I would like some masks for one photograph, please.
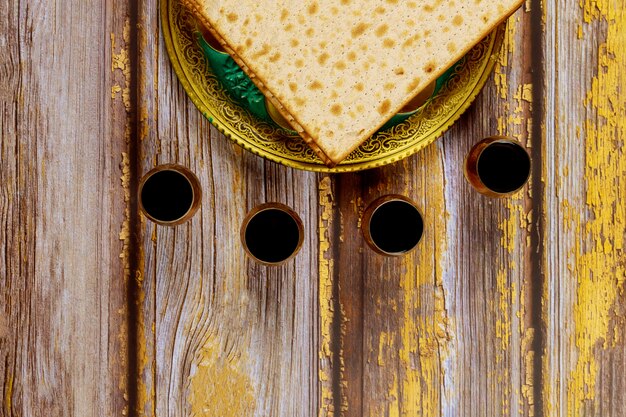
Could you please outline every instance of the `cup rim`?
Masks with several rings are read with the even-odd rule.
[[[473,145],[465,157],[463,167],[464,175],[468,183],[481,194],[489,197],[498,198],[502,198],[511,196],[517,193],[527,185],[532,173],[532,159],[530,154],[526,148],[516,139],[509,136],[497,135],[485,138]],[[479,160],[486,148],[496,143],[505,143],[514,145],[525,153],[528,159],[529,165],[528,173],[522,184],[514,190],[503,192],[499,192],[491,189],[481,179],[477,169]]]
[[[200,207],[201,203],[202,193],[198,177],[186,167],[179,164],[170,163],[168,164],[161,164],[144,174],[139,182],[137,191],[138,205],[140,212],[153,222],[160,225],[167,226],[175,226],[183,223],[190,219],[197,211]],[[149,213],[143,205],[142,196],[143,188],[146,182],[156,174],[164,171],[171,171],[181,175],[186,179],[190,186],[192,191],[192,197],[190,206],[182,216],[176,219],[164,221],[156,218]]]
[[[290,207],[282,203],[276,202],[266,202],[258,205],[252,208],[244,218],[240,230],[240,240],[244,250],[248,256],[256,262],[268,266],[275,266],[283,264],[295,257],[302,247],[304,240],[304,225],[299,215]],[[285,259],[275,262],[270,262],[259,259],[250,251],[246,242],[246,229],[252,219],[261,212],[270,210],[278,210],[286,213],[293,219],[296,224],[298,231],[298,241],[292,253]]]
[[[365,210],[361,219],[361,229],[364,240],[372,250],[382,255],[397,257],[403,256],[415,250],[421,243],[423,239],[425,230],[424,220],[424,216],[421,210],[415,201],[405,196],[398,194],[387,194],[389,195],[382,196],[372,201]],[[386,251],[378,246],[371,237],[371,232],[370,228],[371,224],[371,220],[376,211],[384,205],[394,201],[400,201],[406,203],[414,208],[420,217],[422,224],[422,230],[417,242],[415,245],[408,249],[400,252],[392,252]]]

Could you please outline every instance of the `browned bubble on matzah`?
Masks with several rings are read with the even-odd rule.
[[[480,1],[320,0],[309,1],[251,0],[182,0],[207,27],[216,33],[229,52],[286,118],[328,165],[339,163],[424,88],[434,80],[520,5],[523,0]]]

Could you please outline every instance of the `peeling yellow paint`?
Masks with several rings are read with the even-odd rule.
[[[511,333],[511,317],[510,313],[511,305],[511,290],[509,287],[507,276],[507,270],[501,267],[496,276],[496,282],[498,294],[498,308],[495,333],[497,339],[500,339],[502,352],[496,353],[496,361],[499,363],[503,361],[504,356],[504,352],[507,352],[510,345]]]
[[[122,173],[120,179],[124,194],[124,201],[129,203],[130,197],[130,175],[131,177],[129,156],[127,152],[122,152],[122,161],[120,165]],[[129,234],[128,226],[125,227],[120,235],[120,239],[124,240],[128,238]]]
[[[122,160],[120,164],[121,174],[120,178],[125,202],[125,214],[119,235],[119,240],[122,241],[122,248],[119,256],[122,261],[124,273],[123,274],[124,283],[126,284],[130,278],[131,273],[129,260],[130,244],[130,224],[129,220],[130,216],[130,190],[129,186],[130,182],[130,166],[128,154],[124,152],[121,154]],[[128,389],[127,378],[121,375],[118,387],[121,391],[126,402],[128,402]],[[127,346],[128,336],[126,332],[126,328],[122,327],[118,336],[122,346]],[[119,359],[124,366],[124,370],[127,366],[128,356],[128,352],[124,349],[121,354]],[[128,404],[125,404],[123,411],[128,415]],[[126,313],[123,308],[120,313]]]
[[[443,272],[443,255],[447,248],[446,233],[436,233],[438,229],[445,230],[447,215],[442,191],[429,194],[429,214],[424,219],[431,232],[425,234],[420,250],[403,258],[404,273],[400,280],[402,299],[401,309],[402,313],[399,334],[398,365],[400,369],[400,377],[388,393],[388,398],[396,399],[398,405],[390,408],[390,415],[435,417],[440,415],[443,392],[443,369],[442,364],[448,353],[448,346],[452,336],[450,331],[448,314],[445,302],[445,291],[442,280]],[[432,306],[428,306],[425,302],[430,292],[432,296]],[[443,190],[444,184],[442,180],[437,186],[439,190]],[[404,195],[410,195],[407,187]]]
[[[211,417],[248,416],[253,415],[256,407],[255,390],[250,377],[245,369],[248,363],[248,358],[246,354],[234,355],[234,359],[225,354],[214,339],[204,345],[199,351],[194,359],[190,378],[188,400],[191,410],[191,415]]]
[[[530,212],[527,213],[523,205],[523,201],[522,194],[517,193],[517,196],[507,199],[505,203],[507,210],[507,216],[502,221],[499,226],[501,233],[501,241],[502,247],[506,250],[509,255],[513,254],[516,250],[516,245],[519,240],[519,230],[527,230],[531,222]]]
[[[523,359],[524,361],[524,379],[522,385],[522,396],[528,406],[529,417],[534,417],[534,407],[535,402],[534,397],[534,379],[533,373],[535,353],[533,350],[528,350],[525,354]],[[534,336],[534,329],[528,328],[525,336],[531,340]],[[530,340],[527,344],[531,344]]]
[[[138,297],[136,302],[139,307],[139,311],[137,321],[137,352],[136,356],[137,360],[138,377],[137,384],[137,407],[136,411],[141,415],[150,416],[156,416],[156,406],[155,402],[156,394],[155,390],[156,376],[156,366],[154,362],[156,360],[153,354],[149,354],[147,347],[148,336],[153,340],[155,331],[154,323],[152,323],[150,337],[147,333],[147,328],[144,317],[143,308],[145,300],[145,291],[143,285],[143,278],[144,264],[143,253],[140,253],[139,264],[134,277],[138,287]],[[151,383],[149,388],[147,387],[144,379],[147,372],[151,372]],[[141,216],[142,224],[146,221]],[[150,406],[150,410],[145,410]]]
[[[597,118],[588,118],[584,124],[586,201],[589,220],[582,224],[578,221],[575,227],[581,239],[576,245],[573,263],[573,269],[578,281],[574,309],[575,339],[578,355],[575,366],[567,380],[568,416],[575,417],[583,415],[583,404],[594,401],[598,368],[596,350],[609,348],[616,339],[610,333],[611,311],[626,280],[626,269],[624,249],[626,230],[626,161],[623,151],[626,134],[626,104],[623,98],[623,89],[626,84],[626,77],[623,70],[626,66],[626,41],[623,30],[626,25],[626,13],[619,4],[608,0],[583,0],[581,4],[585,23],[601,20],[607,23],[606,41],[599,45],[597,76],[593,78],[591,88],[584,103],[589,114],[597,113]]]
[[[124,201],[126,203],[124,220],[121,227],[119,238],[122,242],[122,250],[120,254],[124,269],[124,280],[126,283],[130,279],[131,273],[129,263],[130,237],[130,176],[131,178],[129,155],[123,151],[120,166],[122,176],[120,178],[123,191]],[[125,88],[115,83],[111,88],[111,97],[113,101],[118,97],[118,93],[122,92],[122,97],[127,116],[125,124],[125,142],[129,144],[130,138],[130,95],[129,91],[130,77],[130,68],[127,48],[121,47],[119,53],[115,53],[116,45],[116,38],[114,33],[110,33],[112,56],[111,71],[121,70],[124,77]],[[121,354],[120,360],[124,367],[127,367],[127,361],[128,353],[125,349],[127,345],[128,335],[125,327],[122,327],[117,337],[124,349]],[[129,396],[126,376],[122,376],[118,385],[123,394],[123,398],[128,401]],[[125,26],[122,38],[125,46],[129,40],[130,20],[126,19]],[[128,414],[128,404],[125,404],[123,411],[124,416]],[[121,314],[127,314],[126,310],[122,308]]]
[[[13,376],[9,375],[6,381],[4,397],[4,409],[7,416],[9,416],[13,415],[12,410],[13,383]]]
[[[120,85],[116,84],[111,87],[111,97],[114,101],[117,97],[117,94],[122,91],[122,87]]]
[[[616,323],[613,328],[613,333],[612,346],[618,346],[622,344],[624,336],[623,332],[624,326],[617,323]],[[620,296],[623,296],[624,288],[622,288],[624,287],[620,288]]]
[[[149,131],[149,113],[144,99],[139,101],[138,118],[138,138],[141,142],[148,137]],[[138,40],[139,55],[141,57],[139,62],[141,66],[146,66],[148,62],[145,62],[144,53],[145,49],[148,45],[148,41],[145,28],[145,24],[142,21],[136,25],[135,37],[136,36]],[[146,74],[148,74],[151,69],[147,68],[138,72],[138,77],[137,86],[139,93],[139,97],[147,97],[146,87],[148,86],[146,82]],[[154,95],[158,95],[158,86],[157,84]],[[158,101],[155,101],[155,105],[158,105]],[[141,16],[139,20],[144,20]],[[153,87],[151,84],[149,88]]]
[[[120,348],[120,356],[118,359],[120,362],[120,369],[128,369],[128,338],[127,325],[122,325],[117,336]],[[118,383],[118,388],[121,392],[125,403],[121,414],[125,416],[129,414],[129,407],[128,403],[129,399],[128,388],[128,379],[126,375],[122,375]],[[128,311],[126,307],[123,307],[118,310],[118,314],[122,315],[122,317],[127,317]]]
[[[519,100],[520,99],[532,104],[533,100],[532,89],[532,84],[524,84],[519,86],[518,93],[515,98]]]
[[[511,51],[515,49],[515,37],[517,29],[517,24],[508,24],[503,43],[494,71],[494,79],[498,95],[499,95],[501,99],[506,100],[508,96],[509,88],[506,73],[503,69],[507,67]],[[505,110],[508,110],[508,104],[505,103]]]
[[[388,390],[388,401],[387,414],[390,417],[400,417],[400,408],[398,386],[398,378],[396,374],[393,375],[392,383]],[[377,417],[381,415],[385,415],[384,412],[371,417]]]
[[[137,326],[137,367],[138,371],[137,392],[137,411],[142,415],[150,415],[145,409],[148,404],[154,399],[154,385],[148,390],[143,380],[144,373],[150,369],[149,364],[152,360],[148,355],[146,347],[147,334],[143,314],[141,313],[145,299],[145,293],[143,287],[143,275],[144,265],[143,252],[140,250],[138,265],[133,277],[136,281],[138,288],[138,293],[136,302],[139,310]],[[130,214],[130,164],[128,154],[124,152],[122,155],[122,161],[120,165],[122,173],[120,177],[126,204],[125,213],[125,218],[118,238],[122,241],[122,251],[120,254],[124,268],[124,279],[126,283],[134,273],[130,269],[129,259],[130,243],[130,224],[129,220]],[[123,391],[124,398],[128,398],[127,387],[127,382],[124,380],[118,384]],[[119,333],[118,338],[128,337],[123,333]],[[140,217],[141,224],[144,226],[144,218]],[[125,357],[121,360],[126,361]]]
[[[514,279],[518,266],[511,256],[522,253],[530,247],[530,228],[533,216],[532,210],[527,209],[527,198],[531,198],[531,188],[529,184],[525,189],[501,202],[506,210],[499,224],[501,246],[504,253],[497,259],[495,280],[497,292],[491,306],[495,315],[495,335],[500,347],[495,352],[498,374],[494,376],[495,383],[501,393],[501,415],[511,415],[513,407],[519,407],[520,414],[533,413],[532,384],[533,371],[532,361],[522,367],[521,393],[518,389],[513,397],[513,383],[511,373],[511,364],[507,362],[516,353],[511,352],[514,329],[518,328],[521,339],[520,352],[527,357],[534,355],[531,349],[533,329],[526,326],[525,298],[529,290],[527,281],[522,282],[518,292],[517,283]],[[497,134],[515,138],[529,147],[531,143],[532,129],[532,118],[528,117],[533,105],[533,84],[525,83],[517,85],[510,85],[507,78],[510,55],[515,49],[515,38],[517,25],[509,25],[510,35],[505,41],[496,70],[496,85],[503,111],[497,122]],[[527,3],[527,13],[531,3]]]
[[[392,336],[389,332],[382,331],[379,336],[379,341],[377,361],[378,366],[385,366],[385,353],[386,355],[385,349],[392,349],[393,347],[394,340]]]
[[[524,8],[527,13],[530,12],[531,12],[531,8],[532,2],[531,0],[526,0]]]
[[[121,70],[125,75],[130,73],[130,65],[128,53],[128,49],[123,47],[122,47],[118,53],[112,53],[112,61],[111,70],[113,71],[117,69]],[[112,32],[111,36],[112,48],[115,49],[116,45],[115,36]]]
[[[401,341],[402,345],[398,353],[403,378],[401,384],[403,397],[400,406],[402,411],[401,415],[434,415],[431,407],[434,401],[433,396],[438,394],[438,387],[434,387],[432,383],[432,366],[427,369],[420,369],[422,355],[418,354],[418,349],[423,350],[423,356],[431,360],[425,360],[425,366],[432,365],[433,342],[432,333],[428,335],[424,334],[420,335],[419,322],[420,317],[416,315],[415,307],[418,293],[415,264],[412,257],[408,257],[405,262],[406,273],[403,277],[400,284],[404,295],[403,310],[403,322],[400,332]],[[432,343],[423,346],[424,341],[429,341]],[[430,395],[427,394],[430,387]],[[427,397],[425,402],[423,396]]]
[[[319,368],[318,372],[320,385],[320,396],[319,417],[334,417],[334,408],[332,390],[332,353],[331,348],[332,326],[334,315],[332,299],[333,277],[333,261],[332,256],[329,252],[330,248],[330,238],[329,233],[333,216],[333,199],[331,177],[325,176],[319,182],[318,188],[320,209],[319,228],[319,293],[320,335]]]
[[[497,383],[502,392],[502,415],[510,415],[512,386],[509,366],[505,365],[507,357],[510,355],[511,341],[513,329],[513,317],[514,306],[518,306],[517,318],[522,324],[524,300],[524,287],[521,291],[519,304],[517,300],[518,295],[516,285],[511,277],[517,267],[515,261],[507,260],[498,269],[496,275],[496,304],[494,313],[496,317],[495,326],[495,336],[500,342],[500,349],[495,352],[495,359],[501,372],[497,375]],[[504,256],[508,258],[514,254],[525,249],[518,247],[518,243],[529,226],[530,218],[523,205],[524,196],[518,193],[517,197],[508,198],[505,202],[507,212],[499,227],[501,234],[501,245],[505,252]],[[520,323],[520,334],[527,338],[530,332]],[[531,340],[521,346],[522,352],[528,351]],[[525,397],[525,391],[529,387],[522,385],[522,397]]]
[[[441,363],[445,358],[448,342],[451,338],[448,328],[448,320],[441,283],[433,285],[432,272],[435,267],[432,256],[420,256],[418,267],[413,256],[407,256],[403,263],[407,271],[400,280],[403,297],[403,311],[402,322],[399,334],[401,343],[398,355],[401,378],[399,384],[402,396],[399,406],[400,416],[439,416],[442,391],[439,383],[443,377]],[[420,298],[428,288],[433,288],[435,300],[433,310],[430,314],[420,307]]]
[[[147,337],[153,338],[154,330],[152,325],[152,336],[148,335],[147,327],[144,320],[143,307],[145,299],[145,292],[143,286],[144,261],[143,252],[139,247],[137,270],[131,272],[129,263],[130,233],[130,179],[131,173],[129,155],[123,151],[120,166],[122,172],[121,181],[125,204],[125,217],[121,227],[119,238],[122,242],[122,250],[120,254],[124,268],[124,279],[126,283],[131,278],[136,281],[138,292],[135,302],[138,306],[137,329],[137,350],[136,355],[137,361],[136,365],[138,374],[137,387],[137,402],[135,411],[141,415],[155,415],[155,368],[153,355],[147,353]],[[131,139],[130,113],[131,109],[130,96],[130,62],[127,45],[130,39],[130,20],[126,18],[122,36],[123,44],[117,53],[116,37],[114,33],[110,34],[112,54],[111,71],[121,70],[124,78],[123,86],[115,84],[112,88],[112,99],[116,99],[118,93],[122,91],[122,99],[127,115],[125,130],[125,140],[128,144]],[[124,399],[128,399],[127,385],[126,381],[120,381],[119,385],[123,390]],[[149,389],[145,382],[146,372],[151,372],[151,383]],[[140,226],[143,230],[145,224],[144,216],[139,216]],[[119,338],[127,337],[121,332]],[[128,407],[123,410],[128,414]]]
[[[125,203],[124,216],[119,235],[122,246],[120,256],[124,270],[123,279],[126,284],[131,276],[129,255],[130,249],[130,181],[131,175],[129,155],[123,151],[120,165],[121,175],[120,179]],[[124,137],[127,144],[129,143],[131,130],[130,123],[130,67],[127,48],[123,45],[116,54],[116,40],[115,33],[110,34],[112,56],[111,71],[120,70],[124,77],[124,87],[114,84],[111,88],[111,99],[115,100],[121,91],[126,115]],[[128,345],[128,335],[126,326],[122,326],[118,335],[118,339],[122,348],[119,360],[125,370],[128,366],[128,353],[126,349]],[[118,384],[119,388],[126,403],[122,411],[123,416],[129,414],[129,391],[127,377],[122,375]],[[130,22],[127,17],[122,37],[124,45],[128,45]],[[127,316],[128,312],[124,306],[119,313]]]
[[[130,61],[128,53],[128,48],[125,46],[120,47],[119,52],[114,52],[116,48],[116,38],[114,33],[110,33],[112,56],[111,71],[119,70],[123,72],[125,83],[124,87],[117,86],[113,86],[112,91],[112,98],[116,99],[118,91],[122,91],[122,98],[126,111],[130,112]],[[130,36],[130,20],[126,18],[123,33],[123,40],[125,45],[128,44]],[[120,88],[120,90],[115,91],[116,87]]]
[[[127,111],[130,111],[130,89],[128,80],[130,79],[130,67],[128,53],[128,49],[122,48],[118,54],[113,54],[113,63],[112,68],[113,70],[117,69],[121,69],[127,81],[124,87],[120,90],[115,92],[112,89],[112,97],[113,99],[117,98],[117,92],[122,91],[122,99],[125,107]]]
[[[509,63],[509,56],[515,48],[516,25],[509,24],[508,29],[500,55],[494,71],[495,82],[498,95],[502,99],[500,103],[503,110],[502,115],[497,117],[497,130],[498,134],[512,137],[525,144],[530,149],[532,142],[523,138],[531,138],[533,121],[528,115],[532,108],[533,99],[532,92],[532,84],[526,83],[517,86],[513,93],[513,101],[509,99],[509,93],[512,88],[509,84],[507,77],[508,72],[506,69]]]

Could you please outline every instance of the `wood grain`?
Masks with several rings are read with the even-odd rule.
[[[528,120],[530,113],[528,91],[529,53],[518,46],[530,30],[530,13],[519,12],[513,18],[495,76],[479,97],[476,104],[439,142],[401,163],[374,171],[337,177],[333,182],[336,205],[334,225],[339,228],[329,250],[336,262],[332,273],[340,295],[334,312],[342,326],[334,346],[339,351],[340,371],[328,372],[338,379],[340,389],[335,392],[334,410],[341,404],[342,414],[353,416],[529,415],[534,409],[532,345],[535,335],[527,307],[531,304],[529,292],[540,289],[532,286],[533,263],[528,245],[532,221],[528,218],[534,203],[526,193],[510,200],[494,200],[478,195],[465,181],[462,173],[464,156],[480,138],[497,134],[512,135],[531,145]],[[425,236],[416,251],[402,258],[390,258],[374,254],[359,235],[359,219],[365,207],[378,196],[396,193],[408,196],[417,201],[425,216]]]
[[[121,100],[112,99],[112,89],[120,80],[111,72],[112,38],[122,36],[125,5],[114,2],[102,3],[35,1],[0,3],[0,98],[1,102],[0,127],[1,156],[0,183],[0,383],[3,398],[0,416],[122,415],[126,407],[127,375],[126,351],[127,347],[126,284],[123,280],[120,233],[124,216],[119,166],[125,146],[124,133],[126,110]]]
[[[247,153],[221,136],[196,110],[175,78],[160,38],[160,26],[155,2],[142,2],[139,9],[140,33],[139,115],[138,162],[140,175],[158,164],[173,162],[188,166],[199,178],[204,192],[200,212],[188,223],[176,228],[156,226],[142,218],[140,229],[141,237],[140,341],[140,376],[142,380],[136,411],[142,415],[239,415],[254,416],[281,415],[297,416],[314,415],[317,403],[316,325],[317,317],[317,292],[316,217],[308,215],[316,210],[316,175],[275,165]],[[239,229],[245,215],[256,205],[273,201],[289,204],[303,219],[306,238],[298,257],[279,267],[263,267],[248,259],[239,240]]]
[[[552,82],[546,84],[546,182],[547,220],[546,241],[552,243],[546,254],[551,279],[546,289],[544,313],[548,337],[544,365],[544,384],[546,388],[545,414],[564,416],[622,416],[626,407],[622,393],[626,391],[626,342],[623,337],[626,330],[624,289],[626,273],[624,246],[626,238],[626,207],[624,200],[626,189],[626,163],[624,157],[624,140],[626,136],[626,104],[621,95],[626,85],[623,69],[626,65],[624,25],[626,17],[622,3],[618,1],[570,2],[563,5],[570,12],[564,16],[556,4],[548,8],[547,21],[553,22],[552,30],[546,31],[546,63]]]
[[[626,15],[619,0],[527,2],[513,17],[493,75],[468,112],[437,142],[398,164],[359,173],[332,175],[301,172],[267,162],[234,145],[207,122],[189,100],[173,72],[162,38],[157,1],[94,3],[18,2],[0,0],[0,96],[2,100],[0,151],[0,362],[1,416],[139,415],[164,416],[610,416],[623,416],[626,408],[626,320],[624,243],[626,232],[625,83]],[[476,193],[463,177],[463,159],[473,144],[485,136],[512,135],[528,147],[534,163],[531,181],[519,195],[493,200]],[[197,175],[202,185],[202,207],[190,221],[174,228],[155,225],[137,211],[137,184],[144,173],[161,163],[181,163]],[[246,256],[239,239],[240,224],[249,210],[263,202],[281,202],[293,208],[304,222],[305,241],[297,257],[278,267],[260,266]],[[385,257],[368,248],[359,230],[362,213],[373,200],[387,194],[402,194],[416,201],[425,218],[425,235],[416,249],[404,257]]]

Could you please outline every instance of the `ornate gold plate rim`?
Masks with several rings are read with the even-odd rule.
[[[357,171],[374,168],[396,162],[417,152],[437,139],[466,111],[482,89],[492,72],[504,39],[506,22],[502,24],[469,52],[457,67],[439,93],[407,120],[372,137],[349,155],[347,159],[333,168],[326,167],[303,140],[278,127],[256,118],[230,99],[215,77],[211,73],[210,68],[190,29],[190,15],[177,0],[161,0],[161,21],[165,44],[174,70],[182,86],[193,103],[218,130],[243,148],[269,160],[294,168],[311,171],[335,173]]]

